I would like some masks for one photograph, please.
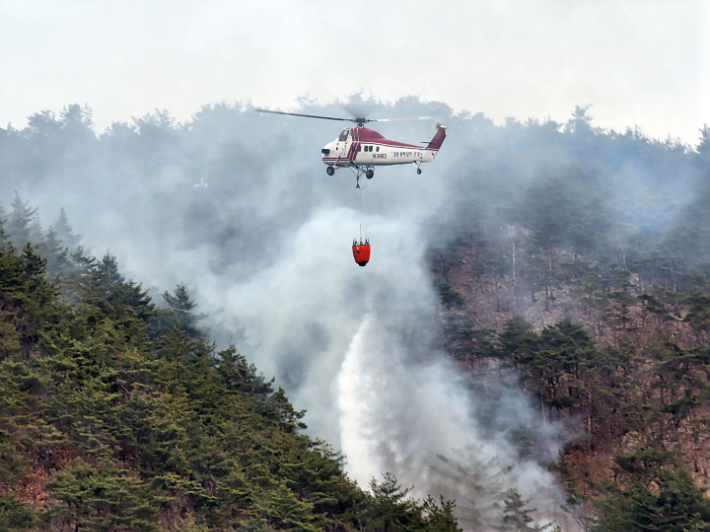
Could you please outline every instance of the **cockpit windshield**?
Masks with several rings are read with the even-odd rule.
[[[348,136],[349,131],[348,127],[341,132],[341,133],[338,140],[343,142],[346,141]]]

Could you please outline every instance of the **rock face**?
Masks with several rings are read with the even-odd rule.
[[[595,264],[558,253],[544,261],[519,251],[524,248],[524,234],[517,242],[507,241],[507,249],[493,250],[474,232],[447,249],[429,254],[444,309],[442,320],[448,350],[466,372],[476,372],[493,356],[512,363],[522,376],[529,393],[538,399],[544,418],[560,421],[566,429],[565,457],[573,483],[582,492],[592,493],[604,478],[624,484],[626,458],[648,462],[644,455],[650,448],[665,460],[683,462],[701,485],[710,484],[710,402],[710,354],[708,344],[710,297],[701,295],[689,296],[654,286],[631,270],[604,271]],[[584,327],[593,340],[593,352],[574,369],[550,361],[546,370],[552,376],[536,383],[534,376],[544,362],[524,363],[501,347],[498,336],[512,317],[520,316],[539,336],[566,318]],[[491,257],[496,255],[504,258],[502,268]]]

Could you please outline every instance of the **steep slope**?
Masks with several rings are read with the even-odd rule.
[[[664,489],[692,492],[703,527],[709,518],[702,492],[710,482],[708,455],[710,424],[710,347],[708,343],[710,290],[710,235],[707,231],[710,202],[708,146],[710,131],[705,125],[698,150],[652,140],[630,129],[625,135],[592,129],[582,109],[563,129],[553,123],[547,131],[534,122],[518,129],[507,127],[504,138],[487,143],[488,150],[477,151],[478,159],[454,178],[458,196],[433,227],[449,237],[438,242],[428,257],[443,306],[442,325],[448,350],[465,372],[479,380],[492,370],[509,374],[511,381],[534,395],[543,420],[563,426],[568,440],[558,465],[576,501],[586,499],[625,501],[619,508],[598,503],[600,510],[620,518],[616,525],[603,521],[601,529],[621,529],[621,523],[635,522],[631,515],[645,504],[642,499],[666,500]],[[659,517],[666,511],[659,507],[647,511]]]
[[[706,236],[701,236],[692,262],[671,252],[661,253],[653,242],[645,242],[649,249],[608,250],[606,254],[577,254],[563,243],[546,249],[536,246],[531,219],[520,218],[515,224],[495,226],[493,238],[482,225],[473,225],[450,246],[429,255],[444,309],[442,325],[447,337],[447,349],[465,371],[480,378],[494,365],[500,372],[512,367],[518,371],[514,380],[537,398],[543,419],[564,426],[568,441],[559,464],[573,494],[596,498],[605,493],[606,481],[613,480],[618,486],[661,485],[668,470],[687,469],[700,486],[710,484],[710,348],[708,341],[710,298],[708,294],[707,268],[692,267],[705,259]],[[701,209],[708,196],[701,196],[687,211]],[[676,238],[675,228],[669,228],[666,238]],[[688,218],[696,227],[704,221]],[[626,255],[624,264],[620,260],[621,250]]]

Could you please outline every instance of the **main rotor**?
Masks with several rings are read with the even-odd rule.
[[[364,125],[370,122],[386,122],[410,120],[427,120],[432,117],[418,117],[396,118],[372,119],[361,117],[346,118],[338,117],[334,117],[287,112],[256,108],[256,112],[294,116],[337,121],[347,121],[355,123],[357,127],[364,127]]]

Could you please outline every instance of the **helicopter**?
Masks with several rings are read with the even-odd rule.
[[[345,118],[287,112],[265,109],[254,109],[258,112],[328,120],[353,122],[356,127],[348,127],[342,130],[338,137],[321,148],[322,160],[326,167],[326,171],[329,176],[334,175],[336,169],[353,168],[357,171],[358,183],[360,175],[364,174],[367,179],[374,178],[374,168],[378,166],[387,166],[413,164],[418,174],[422,173],[421,164],[433,161],[446,137],[446,127],[438,123],[435,135],[425,146],[409,144],[386,139],[382,134],[363,126],[370,122],[382,122],[429,119],[430,117],[396,118],[392,119]]]

